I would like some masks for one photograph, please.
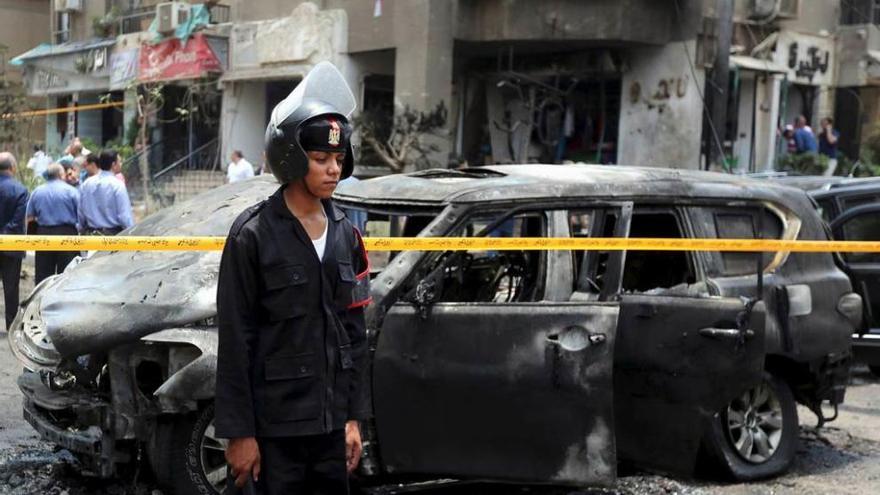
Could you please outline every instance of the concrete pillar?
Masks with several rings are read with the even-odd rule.
[[[814,115],[812,124],[817,134],[820,132],[821,128],[820,124],[822,119],[829,116],[833,117],[835,104],[835,88],[828,86],[822,86],[817,89],[818,93]]]
[[[772,171],[775,167],[778,139],[778,125],[780,116],[782,76],[780,73],[767,76],[762,87],[762,94],[759,94],[759,105],[760,117],[756,122],[756,171]]]
[[[453,144],[453,137],[449,131],[453,126],[451,109],[455,107],[452,98],[453,54],[453,2],[446,0],[411,0],[396,3],[396,18],[408,20],[395,26],[396,49],[395,66],[395,105],[399,112],[406,106],[419,111],[431,111],[438,103],[443,102],[448,112],[446,135],[441,138],[432,139],[433,143],[439,146],[440,150],[429,157],[435,166],[445,167]]]
[[[397,4],[396,18],[408,20],[395,26],[396,49],[395,70],[395,103],[399,106],[408,105],[413,108],[421,110],[429,110],[442,100],[449,109],[452,92],[453,52],[453,13],[452,2],[445,0],[411,0]]]
[[[241,150],[248,161],[255,165],[259,165],[262,161],[265,131],[267,123],[266,108],[266,84],[262,81],[238,81],[225,83],[223,94],[223,117],[221,121],[221,146],[222,154],[221,167],[225,170],[232,150]]]

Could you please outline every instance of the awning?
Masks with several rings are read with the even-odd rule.
[[[773,61],[748,56],[734,55],[729,56],[731,68],[737,68],[744,70],[758,72],[774,73],[783,74],[788,72],[787,68],[781,66]]]
[[[109,54],[116,42],[115,38],[71,42],[55,45],[42,44],[14,58],[11,63],[24,67],[24,83],[29,96],[44,96],[85,92],[97,92],[109,90]]]
[[[38,58],[78,52],[113,45],[116,43],[116,39],[95,39],[86,41],[77,41],[54,45],[46,43],[41,44],[24,53],[17,56],[10,60],[10,65],[20,66],[29,60]]]

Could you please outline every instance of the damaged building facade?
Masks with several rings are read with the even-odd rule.
[[[701,93],[706,79],[699,39],[703,1],[683,0],[673,3],[638,0],[582,2],[488,1],[442,1],[386,2],[366,0],[354,2],[330,1],[312,3],[287,1],[231,2],[233,24],[230,45],[230,69],[222,78],[224,93],[222,136],[224,156],[236,148],[255,158],[262,151],[263,131],[272,108],[318,60],[331,60],[342,69],[359,99],[359,108],[368,111],[430,111],[443,103],[447,117],[439,152],[432,156],[435,166],[524,162],[555,162],[630,163],[685,168],[700,168],[702,113]]]
[[[177,165],[183,156],[188,166],[210,159],[214,174],[232,150],[241,150],[254,165],[262,162],[263,134],[271,110],[317,62],[329,60],[340,68],[357,95],[360,111],[387,116],[406,111],[429,112],[442,104],[446,117],[429,158],[435,167],[521,162],[629,164],[694,169],[709,168],[710,147],[723,148],[723,168],[735,172],[774,170],[782,147],[779,130],[803,113],[816,130],[822,116],[836,116],[843,151],[852,158],[880,115],[880,7],[870,0],[807,2],[796,0],[735,0],[730,20],[719,19],[717,0],[613,0],[540,2],[531,0],[423,0],[399,2],[376,0],[280,0],[208,2],[210,18],[204,32],[214,59],[209,70],[187,75],[172,61],[210,52],[182,44],[175,50],[172,32],[158,45],[149,29],[156,16],[159,0],[86,0],[52,3],[53,44],[36,48],[22,56],[29,93],[47,98],[48,108],[110,100],[125,101],[124,110],[116,109],[50,116],[45,129],[50,148],[60,148],[75,133],[103,145],[128,135],[137,110],[132,85],[163,82],[167,114],[156,115],[149,142],[158,146],[153,156],[155,172]],[[388,169],[363,145],[358,175],[372,175]],[[729,85],[712,80],[721,53],[730,52]],[[708,124],[717,98],[727,99],[726,121]],[[722,40],[720,22],[732,23],[732,39]],[[91,25],[94,19],[111,19],[105,32]],[[192,118],[179,120],[176,109],[183,108]],[[154,56],[141,56],[145,45]],[[200,100],[189,98],[198,87]]]

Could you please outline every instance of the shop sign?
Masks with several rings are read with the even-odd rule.
[[[210,72],[218,72],[222,70],[222,65],[202,33],[197,33],[191,38],[182,43],[179,39],[173,38],[165,40],[155,45],[144,43],[140,50],[138,79],[143,82],[149,82],[200,78]]]
[[[111,74],[110,77],[110,87],[114,90],[124,89],[133,80],[138,76],[138,64],[139,48],[117,51],[111,54],[110,59]]]
[[[785,31],[781,31],[778,36],[776,49],[774,53],[774,61],[788,69],[788,76],[789,80],[796,83],[817,86],[833,86],[834,60],[835,48],[833,38]]]
[[[64,89],[69,85],[69,81],[60,74],[56,72],[42,68],[35,68],[33,72],[33,76],[31,80],[32,84],[32,91],[44,93],[53,90]]]

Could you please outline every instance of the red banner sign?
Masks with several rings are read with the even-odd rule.
[[[221,64],[216,55],[202,33],[196,33],[183,44],[178,38],[172,38],[153,45],[146,43],[141,46],[139,61],[139,80],[145,82],[151,82],[184,79],[192,79],[202,77],[207,73],[221,71]]]

